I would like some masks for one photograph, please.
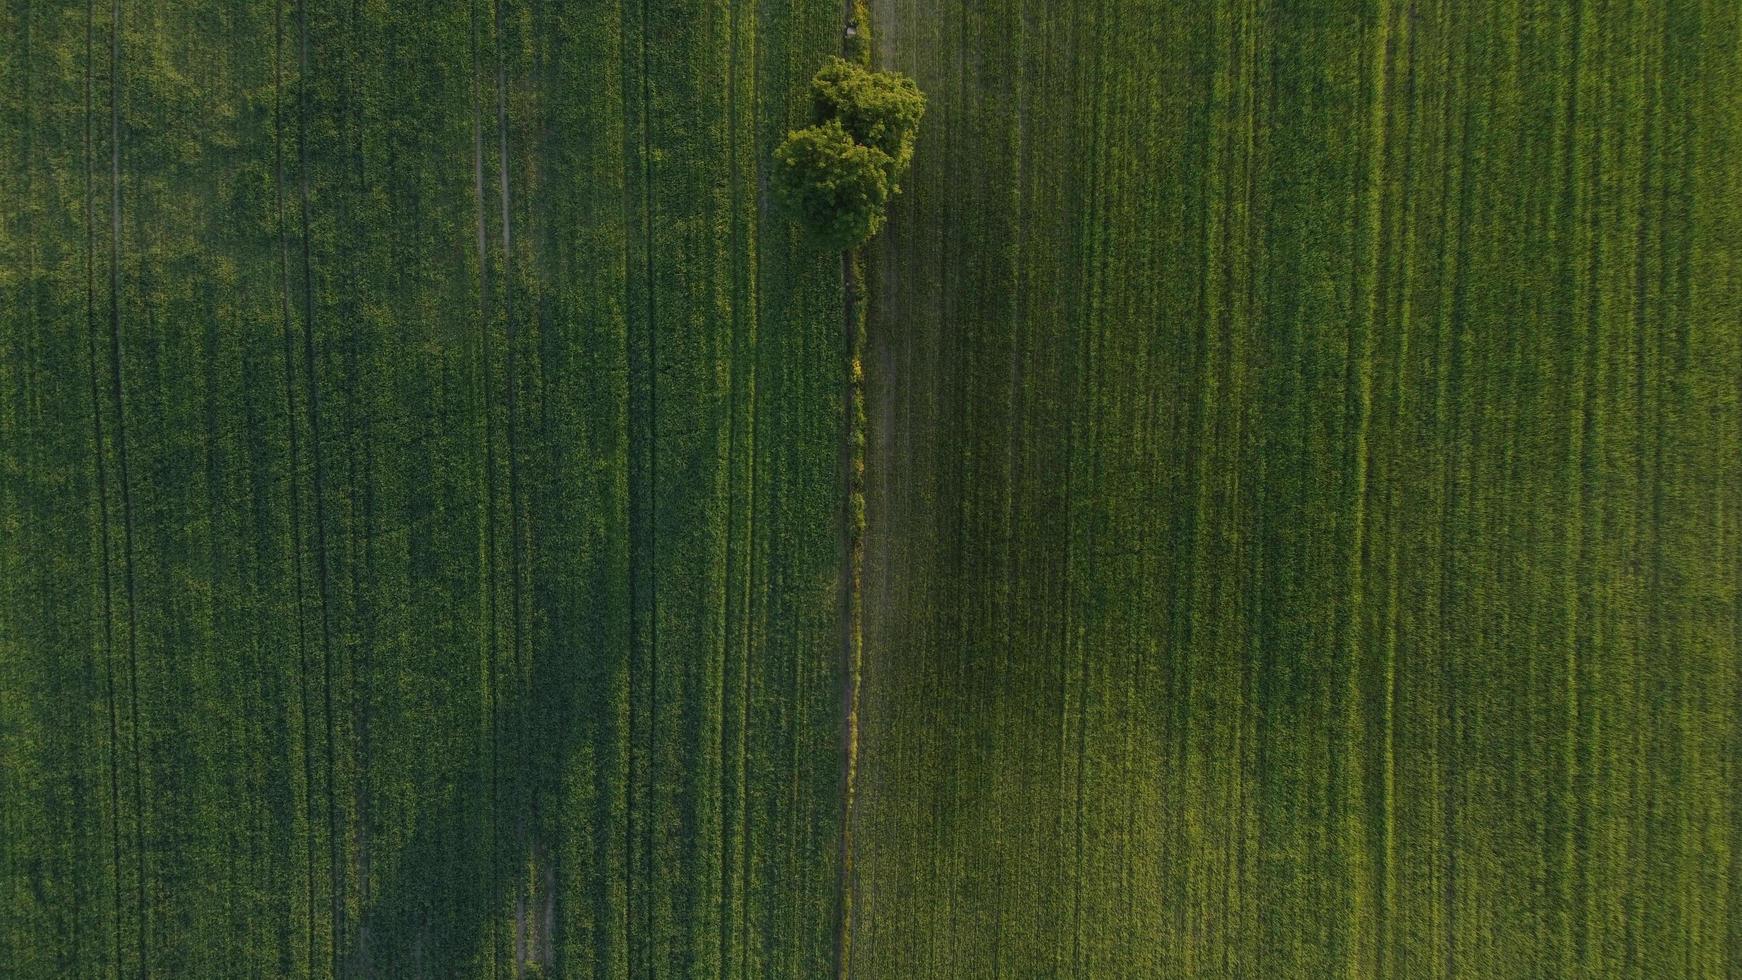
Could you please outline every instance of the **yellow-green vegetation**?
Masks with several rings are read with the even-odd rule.
[[[838,621],[842,297],[838,256],[818,253],[761,200],[773,147],[809,114],[808,77],[840,44],[840,4],[474,0],[456,3],[0,1],[0,974],[10,978],[304,976],[826,976],[835,961],[842,713]]]
[[[785,207],[821,248],[837,251],[856,247],[880,231],[885,219],[885,207],[890,194],[890,156],[858,141],[834,118],[790,133],[775,152],[776,188]]]
[[[1644,2],[1108,0],[876,0],[878,62],[913,76],[930,100],[921,146],[870,264],[868,519],[854,977],[1718,978],[1742,976],[1742,72],[1742,7],[1730,0]]]
[[[857,62],[833,56],[813,77],[811,92],[814,116],[820,120],[838,120],[856,142],[881,152],[887,159],[886,166],[893,180],[905,171],[910,163],[925,105],[924,97],[912,79],[895,72],[875,71]]]
[[[899,180],[910,163],[926,101],[912,80],[896,73],[874,71],[861,62],[832,57],[817,72],[811,82],[812,125],[790,132],[775,153],[776,189],[785,208],[820,247],[840,251],[858,247],[882,229],[888,199],[899,191]]]

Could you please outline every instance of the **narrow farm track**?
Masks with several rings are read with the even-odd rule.
[[[878,63],[913,74],[931,102],[913,170],[870,257],[868,524],[853,976],[1722,977],[1742,973],[1742,687],[1742,330],[1741,18],[1730,3],[1200,3],[875,0]]]
[[[311,0],[74,3],[0,2],[0,965],[9,976],[824,976],[834,969],[840,828],[839,496],[841,287],[838,259],[805,246],[765,202],[762,174],[775,142],[803,116],[807,76],[840,42],[840,4],[481,1],[420,7]]]

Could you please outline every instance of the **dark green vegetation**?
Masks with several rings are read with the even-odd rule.
[[[487,0],[462,3],[0,0],[0,973],[8,977],[306,975],[765,977],[1724,978],[1742,971],[1742,14],[1732,1],[878,0],[876,61],[914,77],[931,102],[909,175],[864,263],[816,248],[765,198],[777,143],[812,119],[811,72],[842,47],[843,4]]]
[[[881,64],[913,75],[932,102],[914,168],[871,257],[869,505],[855,974],[870,977],[1742,977],[1742,16],[1735,2],[1218,2],[883,0],[873,5]]]
[[[787,212],[810,234],[818,248],[834,251],[856,248],[883,227],[890,190],[887,155],[856,141],[836,118],[791,132],[775,152],[776,190]]]
[[[775,152],[776,190],[788,211],[820,247],[839,251],[856,248],[878,232],[885,221],[887,200],[899,190],[899,180],[909,165],[926,101],[911,79],[895,73],[873,71],[858,62],[832,57],[814,76],[811,87],[813,125],[790,132]]]
[[[840,5],[552,2],[10,2],[0,3],[0,973],[8,977],[512,975],[515,962],[553,976],[821,976],[833,970],[840,840],[839,457],[843,347],[839,257],[811,249],[759,200],[773,145],[807,116],[806,79],[840,44]]]

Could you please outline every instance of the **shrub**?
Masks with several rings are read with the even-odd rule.
[[[775,190],[782,203],[816,240],[836,250],[852,249],[874,235],[881,227],[890,190],[890,159],[882,150],[856,142],[839,120],[831,119],[820,124],[791,132],[775,152]]]

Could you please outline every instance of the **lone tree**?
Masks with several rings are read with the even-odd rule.
[[[779,178],[777,189],[784,207],[821,243],[835,250],[850,250],[871,237],[881,228],[890,191],[889,177],[890,158],[879,150],[857,143],[837,119],[791,132],[776,152]]]
[[[874,71],[858,63],[834,56],[819,70],[812,79],[813,114],[817,121],[837,118],[856,141],[882,151],[891,158],[891,181],[905,171],[911,159],[919,122],[925,111],[925,98],[912,79],[895,72]]]
[[[898,182],[910,162],[926,99],[912,80],[897,73],[875,71],[846,59],[832,58],[812,78],[813,125],[790,132],[776,152],[776,191],[789,212],[823,245],[843,251],[857,247],[881,230],[888,198],[898,192]]]

